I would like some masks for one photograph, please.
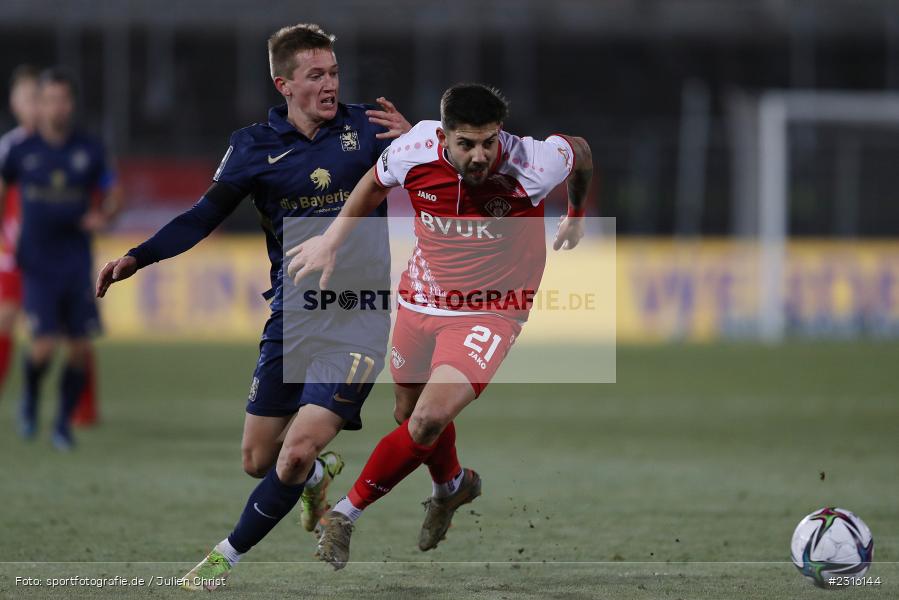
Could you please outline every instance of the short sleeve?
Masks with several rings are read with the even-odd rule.
[[[507,167],[523,186],[534,205],[542,201],[551,191],[568,177],[574,167],[574,154],[571,145],[561,136],[553,135],[542,141],[528,137],[520,138],[509,135],[506,139],[510,155]]]
[[[231,135],[229,145],[213,177],[213,181],[221,183],[227,183],[246,193],[251,191],[254,172],[251,165],[251,147],[242,132],[237,132]]]
[[[561,136],[554,135],[549,137],[544,141],[535,141],[531,163],[537,166],[535,172],[537,185],[540,190],[539,196],[544,197],[569,176],[573,168],[574,162],[573,147]]]
[[[422,121],[417,124],[409,131],[395,139],[391,143],[381,154],[376,164],[376,175],[379,183],[385,187],[392,187],[404,185],[406,177],[410,170],[416,166],[430,162],[438,159],[439,145],[437,139],[436,131],[440,124],[436,121]]]
[[[395,153],[390,152],[399,140],[403,140],[401,136],[383,150],[375,165],[375,172],[376,178],[379,184],[386,188],[395,187],[400,185],[401,181],[393,171],[393,165],[390,157],[395,157]]]

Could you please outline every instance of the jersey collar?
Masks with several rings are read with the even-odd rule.
[[[269,124],[275,132],[281,135],[287,135],[292,134],[306,138],[287,119],[287,104],[283,104],[269,108]],[[322,125],[319,135],[316,135],[314,142],[320,139],[322,130],[326,130],[342,129],[344,125],[349,119],[348,110],[345,104],[338,103],[338,108],[336,116]]]

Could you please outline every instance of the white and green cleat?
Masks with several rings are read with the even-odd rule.
[[[344,462],[340,455],[334,452],[329,451],[323,453],[316,459],[322,463],[324,469],[322,478],[317,485],[305,487],[300,500],[302,505],[301,524],[306,531],[314,532],[322,517],[330,508],[327,498],[327,490],[331,482],[344,469]]]
[[[212,591],[219,587],[224,585],[233,567],[224,555],[214,548],[206,558],[185,575],[181,584],[182,589],[193,591]]]

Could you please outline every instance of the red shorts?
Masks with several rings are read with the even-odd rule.
[[[433,370],[440,365],[451,365],[467,377],[478,397],[495,374],[521,330],[521,325],[510,319],[494,314],[480,314],[444,316],[420,313],[400,306],[393,334],[391,354],[391,372],[395,382],[402,385],[413,385],[427,382]]]
[[[19,270],[15,268],[9,269],[0,268],[0,303],[8,303],[21,304],[22,298],[22,285],[21,274]]]

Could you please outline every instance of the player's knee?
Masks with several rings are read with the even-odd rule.
[[[253,448],[243,448],[243,468],[246,473],[252,477],[257,478],[263,478],[272,466],[271,461],[264,460],[260,453],[255,452]]]
[[[403,406],[397,405],[394,410],[393,416],[397,424],[402,424],[406,419],[410,418],[412,411],[412,407],[407,406]]]
[[[38,338],[33,341],[29,349],[29,356],[32,362],[39,364],[44,364],[50,361],[52,358],[56,348],[55,340],[51,338]]]
[[[434,443],[451,419],[450,415],[436,408],[415,411],[411,417],[409,428],[410,434],[415,442],[424,445],[430,445]]]
[[[76,368],[86,368],[91,348],[88,343],[80,342],[71,342],[68,349],[67,363]]]
[[[298,478],[307,474],[320,450],[312,440],[304,439],[284,446],[278,458],[278,466],[279,476],[285,476],[291,479]]]

